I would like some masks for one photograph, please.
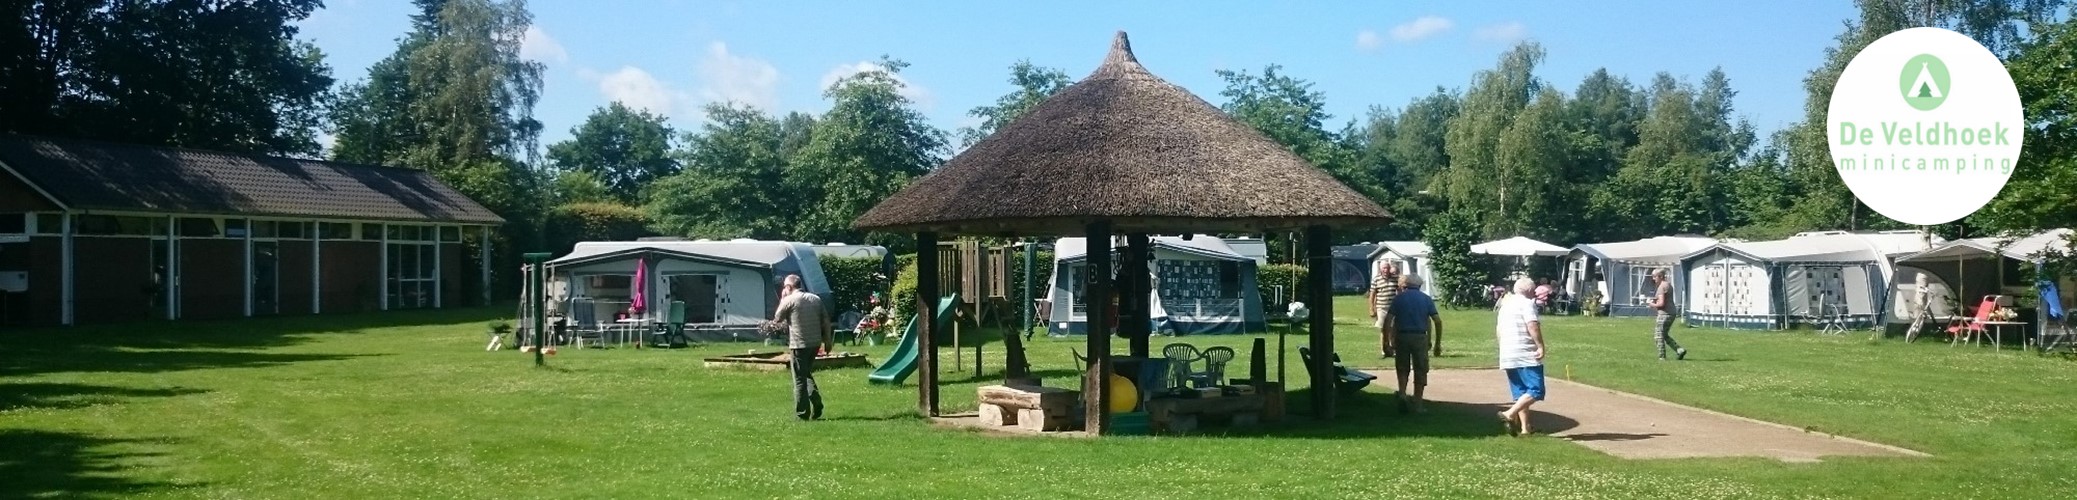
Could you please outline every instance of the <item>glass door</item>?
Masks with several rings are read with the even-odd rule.
[[[279,313],[279,247],[276,241],[256,241],[252,243],[253,249],[253,270],[252,275],[253,311],[254,315],[273,315]]]

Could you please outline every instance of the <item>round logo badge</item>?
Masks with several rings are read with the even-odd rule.
[[[1836,172],[1860,201],[1887,218],[1914,225],[1945,224],[1972,214],[2003,189],[2020,156],[2024,119],[2017,90],[2002,62],[1979,43],[1959,33],[1939,28],[1913,28],[1886,35],[1859,52],[1843,71],[1831,95],[1827,118],[1827,140]]]

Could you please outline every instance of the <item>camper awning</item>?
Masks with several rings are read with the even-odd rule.
[[[1518,236],[1507,239],[1483,243],[1471,246],[1471,253],[1476,254],[1525,257],[1532,256],[1561,256],[1568,253],[1567,249],[1525,237]]]
[[[1716,240],[1703,237],[1667,237],[1663,236],[1625,242],[1585,244],[1577,245],[1573,250],[1604,260],[1648,264],[1676,264],[1680,258],[1715,244]]]
[[[1943,244],[1929,250],[1898,259],[1899,263],[1949,262],[1999,255],[2011,259],[2032,262],[2037,260],[2041,253],[2052,248],[2070,252],[2068,237],[2072,234],[2072,229],[2055,229],[2008,241],[2004,238],[1975,238],[1959,240]]]

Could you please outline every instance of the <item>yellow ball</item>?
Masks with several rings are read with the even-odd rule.
[[[1137,406],[1139,395],[1134,384],[1128,379],[1113,373],[1108,379],[1109,389],[1109,409],[1111,413],[1123,413],[1130,412]]]

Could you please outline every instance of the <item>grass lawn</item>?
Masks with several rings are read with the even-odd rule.
[[[915,389],[868,386],[865,368],[821,372],[829,421],[794,422],[784,373],[705,369],[698,359],[752,347],[736,343],[684,350],[564,350],[543,370],[515,351],[483,352],[484,323],[511,309],[487,309],[0,332],[0,497],[612,497],[1078,498],[1085,497],[1341,498],[1464,497],[1578,498],[1657,497],[2069,498],[2077,479],[2077,363],[2029,354],[1868,339],[1865,331],[1842,337],[1800,332],[1675,331],[1692,352],[1689,362],[1657,362],[1646,319],[1547,318],[1550,375],[1730,413],[1915,449],[1935,458],[1833,458],[1812,465],[1754,459],[1621,460],[1551,437],[1501,437],[1489,414],[1398,415],[1388,409],[1389,382],[1345,404],[1343,418],[1323,425],[1305,417],[1301,396],[1287,425],[1247,434],[1086,439],[1013,438],[930,427],[915,415]],[[1491,311],[1447,311],[1442,366],[1490,366],[1494,363]],[[1354,297],[1339,301],[1339,349],[1351,364],[1376,365],[1376,339]],[[1029,358],[1050,384],[1072,383],[1070,341],[1040,337],[1029,345]],[[1001,346],[987,345],[987,375],[946,371],[946,409],[971,409],[974,387],[1000,375]],[[1245,376],[1248,336],[1187,338],[1200,346],[1231,344],[1242,353],[1228,375]],[[879,361],[892,346],[853,348]],[[1304,376],[1293,352],[1287,369],[1299,387]]]

